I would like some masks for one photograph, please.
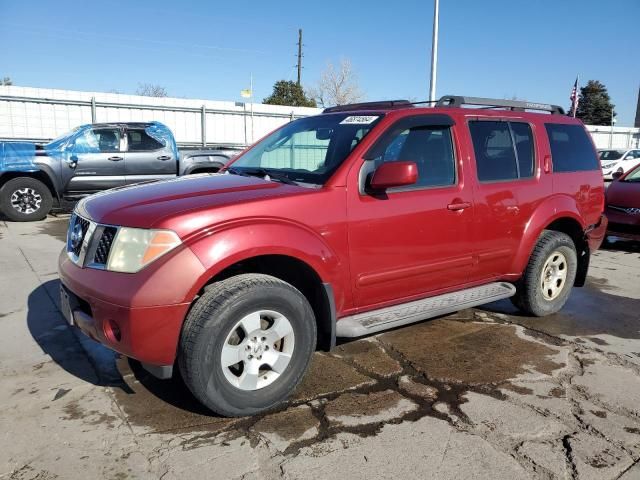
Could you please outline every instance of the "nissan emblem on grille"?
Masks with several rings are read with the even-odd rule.
[[[83,238],[83,230],[82,225],[78,222],[73,226],[70,237],[71,246],[74,251],[80,248]]]

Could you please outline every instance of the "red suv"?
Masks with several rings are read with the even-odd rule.
[[[253,414],[279,405],[299,385],[315,349],[332,349],[337,337],[357,337],[508,297],[525,313],[541,317],[560,310],[573,287],[584,285],[591,252],[598,248],[606,230],[603,177],[595,149],[583,125],[555,105],[451,96],[440,99],[434,107],[417,106],[406,101],[376,102],[328,108],[322,114],[290,122],[251,147],[219,173],[134,185],[97,194],[79,202],[71,218],[67,244],[59,259],[62,307],[69,321],[97,341],[140,362],[157,377],[168,378],[176,367],[195,396],[214,412],[231,416]]]

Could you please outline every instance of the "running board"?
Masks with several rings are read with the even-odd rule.
[[[515,287],[511,284],[503,282],[496,282],[441,295],[341,318],[336,322],[336,337],[358,337],[428,319],[513,296],[516,292]]]

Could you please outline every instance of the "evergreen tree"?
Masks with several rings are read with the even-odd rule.
[[[582,120],[586,125],[611,125],[612,118],[612,114],[615,115],[614,106],[611,102],[610,97],[604,84],[596,80],[589,80],[586,85],[580,89],[579,101],[576,113],[576,117]]]
[[[309,99],[306,95],[302,87],[293,81],[280,80],[274,84],[273,91],[271,95],[263,100],[263,104],[310,107],[316,107],[316,103],[314,99]]]

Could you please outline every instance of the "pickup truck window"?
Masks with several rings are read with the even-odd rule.
[[[482,182],[488,182],[510,180],[532,177],[534,168],[534,157],[533,138],[531,127],[526,123],[519,122],[491,121],[469,121],[469,127],[473,142],[478,179]]]
[[[88,128],[80,136],[75,139],[73,150],[76,153],[99,153],[120,152],[120,147],[121,131],[116,128],[106,128],[96,129]]]
[[[455,163],[450,128],[437,126],[417,126],[399,132],[395,138],[390,138],[389,143],[382,155],[373,159],[376,168],[384,162],[403,161],[412,161],[416,163],[418,168],[418,180],[414,187],[430,187],[451,185],[455,184]]]
[[[127,129],[128,151],[132,152],[151,151],[158,150],[164,148],[164,144],[148,135],[144,129]]]
[[[267,173],[274,173],[296,182],[317,185],[324,184],[358,144],[371,130],[383,115],[379,113],[367,113],[367,115],[357,115],[346,113],[337,113],[304,118],[291,122],[268,136],[232,163],[231,170],[241,172],[262,169]]]

